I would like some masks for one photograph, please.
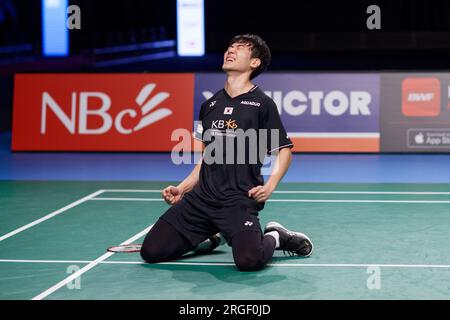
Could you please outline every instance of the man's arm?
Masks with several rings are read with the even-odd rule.
[[[292,152],[290,148],[282,148],[278,153],[272,173],[270,177],[264,186],[257,186],[248,191],[248,197],[252,197],[259,202],[263,202],[267,200],[275,189],[287,171],[291,163],[292,159]]]
[[[281,180],[287,171],[291,163],[292,159],[292,152],[290,148],[284,148],[279,151],[279,152],[277,156],[274,168],[271,175],[266,184],[267,185],[268,185],[272,192],[274,191]]]
[[[199,174],[201,167],[202,161],[200,161],[194,168],[192,171],[177,187],[180,191],[181,194],[191,191],[198,182],[199,180]]]
[[[193,189],[199,180],[199,174],[201,167],[202,161],[202,157],[198,164],[194,168],[190,174],[176,187],[171,185],[167,187],[163,190],[162,195],[164,199],[167,203],[172,205],[179,201],[187,191],[188,192]],[[202,150],[204,149],[204,145],[202,145]]]

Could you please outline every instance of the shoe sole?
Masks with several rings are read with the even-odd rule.
[[[295,232],[287,229],[279,223],[277,222],[270,222],[266,224],[265,229],[266,230],[271,228],[275,228],[274,229],[275,232],[277,227],[278,228],[282,229],[287,232],[295,234],[305,238],[311,245],[311,250],[309,254],[301,257],[310,257],[314,250],[314,246],[312,241],[311,240],[308,236],[304,234],[299,232]]]
[[[202,254],[206,253],[210,253],[220,246],[224,245],[226,242],[223,236],[218,233],[218,234],[215,235],[211,237],[200,243],[197,247],[193,249],[194,252]],[[205,241],[209,240],[212,242],[211,238],[212,239],[214,237],[218,237],[219,239],[219,243],[218,243],[213,247],[209,248],[205,250],[200,247]]]

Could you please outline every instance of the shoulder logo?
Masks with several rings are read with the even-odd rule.
[[[201,123],[200,123],[196,125],[198,126],[197,127],[196,132],[200,134],[204,133],[203,132],[203,127]]]
[[[261,103],[252,101],[246,101],[244,100],[240,102],[240,104],[249,105],[258,107],[262,104]]]
[[[209,104],[209,107],[213,107],[216,103],[218,101],[215,100],[213,101]]]

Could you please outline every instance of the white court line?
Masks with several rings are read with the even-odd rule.
[[[425,265],[413,264],[409,265],[399,264],[311,264],[289,263],[269,263],[268,266],[275,267],[339,267],[363,267],[376,266],[380,267],[401,268],[450,268],[450,265]],[[177,265],[189,265],[212,266],[234,266],[234,263],[207,263],[185,262],[164,262],[158,264]],[[108,263],[112,264],[117,261],[109,261]],[[135,264],[140,262],[134,262]]]
[[[143,190],[135,189],[137,190],[131,189],[104,189],[105,192],[110,192],[127,193],[133,192],[140,193],[160,193],[163,191],[161,190]]]
[[[94,267],[101,262],[107,259],[116,253],[112,252],[107,252],[79,270],[63,280],[46,290],[33,298],[31,300],[41,300],[67,284],[80,276]],[[144,235],[150,230],[153,225],[151,225],[137,234],[125,241],[119,245],[126,245],[131,243],[138,239]]]
[[[268,202],[313,202],[324,203],[412,203],[417,204],[415,203],[434,204],[446,204],[450,203],[450,201],[440,200],[349,200],[338,200],[318,199],[269,199]]]
[[[450,204],[450,200],[446,201],[447,200],[350,200],[342,200],[318,199],[270,199],[266,202],[292,202],[315,203],[397,203],[416,204],[420,203],[425,204]],[[93,198],[89,201],[95,200],[112,201],[164,201],[164,199],[152,198]]]
[[[411,195],[450,195],[450,192],[407,192],[385,191],[326,191],[304,190],[277,190],[272,193],[289,194],[388,194]],[[135,189],[137,190],[129,189],[105,189],[104,192],[133,193],[131,192],[142,193],[161,193],[163,190],[143,190]]]
[[[328,267],[343,268],[366,267],[374,266],[388,268],[437,268],[450,269],[450,265],[445,265],[433,264],[429,265],[425,264],[378,264],[374,263],[370,264],[318,264],[296,263],[269,263],[268,266],[275,267]],[[37,263],[35,264],[44,263],[59,263],[63,264],[76,263],[92,263],[98,260],[93,261],[85,260],[24,260],[0,259],[0,263]],[[235,266],[235,263],[221,262],[163,262],[156,264],[167,265],[178,265],[201,266]],[[140,265],[147,265],[148,263],[141,261],[98,261],[97,264]]]
[[[164,199],[160,198],[111,198],[104,197],[100,198],[93,198],[88,200],[98,201],[96,200],[103,201],[164,201]]]
[[[0,259],[0,263],[47,263],[49,264],[54,263],[59,264],[57,263],[66,264],[87,264],[93,261],[89,260],[27,260],[5,259]]]
[[[66,211],[84,202],[89,200],[94,197],[104,192],[104,190],[99,190],[89,195],[72,203],[47,215],[41,218],[21,227],[0,237],[0,241],[2,241],[17,234],[34,226],[53,217]]]
[[[280,263],[269,263],[268,266],[275,267],[339,267],[365,267],[374,266],[392,268],[450,268],[450,265],[435,265],[413,264],[322,264]],[[217,263],[213,262],[209,263],[201,262],[162,262],[156,264],[169,265],[181,265],[204,266],[235,266],[234,263],[219,262]],[[104,261],[103,264],[143,264],[145,265],[149,263],[141,261]]]
[[[378,194],[382,195],[385,194],[392,195],[390,194],[401,195],[450,195],[450,192],[405,192],[383,191],[305,191],[294,191],[296,190],[289,191],[285,190],[287,191],[275,191],[272,193],[289,194]]]

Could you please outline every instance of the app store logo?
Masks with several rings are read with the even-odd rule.
[[[412,128],[407,130],[407,142],[408,148],[418,148],[427,149],[444,148],[448,149],[450,146],[450,129],[444,128]]]
[[[414,138],[416,144],[423,144],[425,142],[423,133],[421,132],[417,134],[416,134]]]

